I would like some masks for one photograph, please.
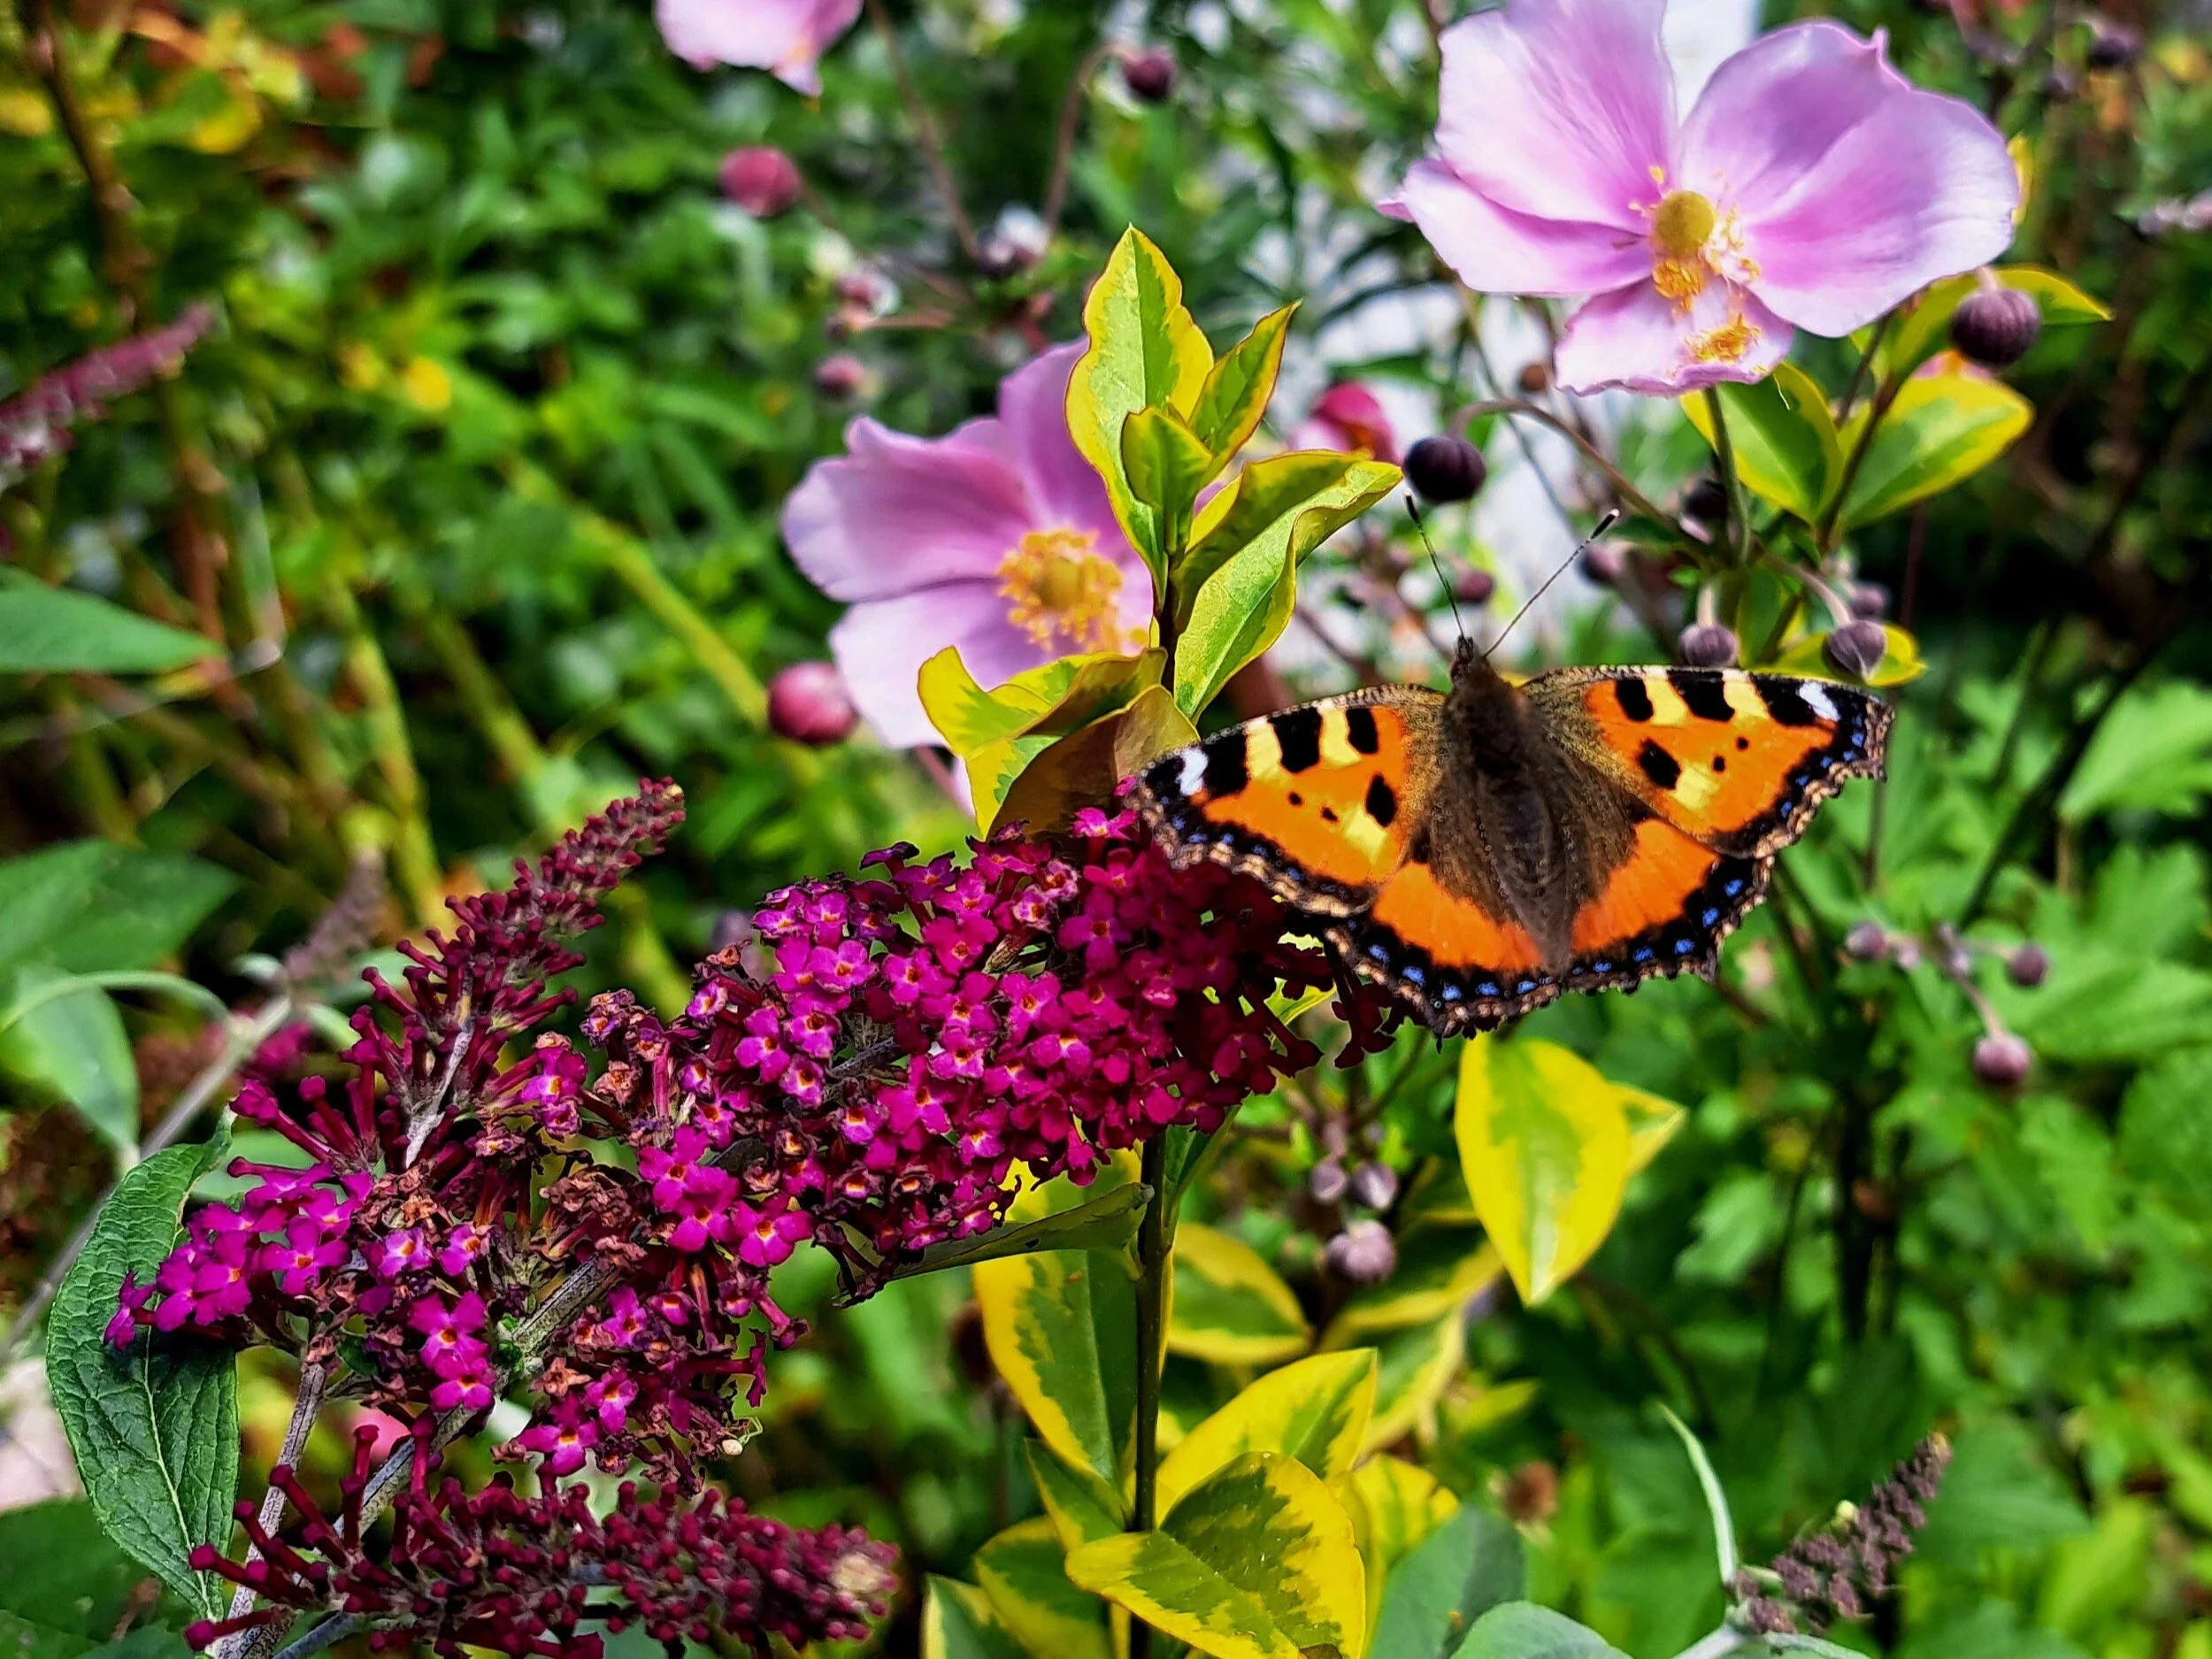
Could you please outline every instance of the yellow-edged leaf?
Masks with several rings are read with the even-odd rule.
[[[1967,373],[1917,375],[1907,381],[1881,419],[1843,505],[1839,521],[1847,528],[1870,523],[1964,480],[1996,459],[2028,428],[2034,411],[2027,399],[2001,382]],[[1847,451],[1855,447],[1870,410],[1861,410],[1841,434]]]
[[[1128,1511],[1120,1494],[1091,1471],[1071,1465],[1041,1442],[1025,1442],[1025,1457],[1044,1507],[1065,1551],[1122,1531]]]
[[[931,1575],[923,1613],[920,1648],[923,1659],[1029,1659],[1022,1646],[1000,1619],[988,1597],[977,1586]]]
[[[1165,1338],[1169,1351],[1221,1364],[1269,1364],[1293,1357],[1307,1348],[1310,1333],[1295,1294],[1258,1253],[1233,1237],[1202,1225],[1187,1223],[1179,1226],[1173,1248],[1174,1316]]]
[[[1925,672],[1926,664],[1918,651],[1916,636],[1893,624],[1883,623],[1887,649],[1867,683],[1878,688],[1909,682]],[[1793,641],[1771,664],[1772,671],[1828,679],[1838,679],[1836,670],[1824,655],[1824,633],[1813,633]]]
[[[1325,1349],[1340,1348],[1370,1335],[1429,1324],[1457,1310],[1503,1272],[1502,1258],[1478,1227],[1432,1222],[1410,1230],[1401,1239],[1397,1268],[1387,1281],[1356,1292],[1344,1304],[1325,1334],[1321,1346]]]
[[[1979,273],[1970,273],[1932,284],[1894,326],[1880,356],[1881,373],[1886,380],[1910,373],[1946,346],[1951,319],[1960,303],[1979,285]],[[1993,268],[1992,274],[2000,285],[2028,294],[2035,299],[2046,326],[2080,325],[2108,319],[2109,309],[2057,273],[2037,265],[2022,265]]]
[[[1256,1451],[1237,1459],[1174,1505],[1157,1531],[1098,1540],[1069,1554],[1069,1578],[1216,1659],[1293,1659],[1331,1650],[1347,1659],[1363,1659],[1368,1633],[1364,1568],[1345,1507],[1317,1475],[1292,1457]]]
[[[1233,1459],[1256,1449],[1296,1458],[1325,1479],[1348,1471],[1359,1454],[1373,1409],[1377,1384],[1377,1356],[1371,1348],[1313,1356],[1263,1376],[1191,1431],[1160,1465],[1157,1479],[1158,1502],[1165,1509]]]
[[[1296,302],[1261,319],[1246,338],[1225,353],[1208,376],[1191,417],[1191,427],[1220,464],[1227,462],[1250,438],[1263,419],[1278,378],[1289,322],[1297,308]]]
[[[1471,1040],[1463,1049],[1455,1127],[1464,1175],[1478,1210],[1525,1303],[1534,1305],[1572,1276],[1601,1245],[1617,1217],[1630,1171],[1631,1136],[1621,1091],[1586,1062],[1557,1045],[1525,1038],[1503,1043],[1486,1036]]]
[[[1001,1622],[1029,1653],[1055,1655],[1055,1659],[1111,1659],[1105,1607],[1097,1598],[1071,1583],[1064,1570],[1065,1549],[1051,1519],[1039,1517],[1002,1531],[976,1551],[973,1565],[974,1575]]]
[[[1628,1086],[1617,1085],[1630,1128],[1630,1174],[1640,1172],[1653,1161],[1686,1119],[1686,1109],[1663,1098]]]
[[[1459,1499],[1422,1467],[1393,1456],[1374,1456],[1332,1485],[1351,1520],[1365,1568],[1369,1630],[1373,1632],[1384,1586],[1394,1566],[1458,1510]]]
[[[1362,1453],[1375,1452],[1417,1432],[1432,1436],[1436,1409],[1445,1392],[1463,1366],[1465,1356],[1465,1324],[1457,1309],[1432,1325],[1393,1333],[1378,1346],[1378,1401],[1363,1441]]]
[[[1752,385],[1724,384],[1716,388],[1726,421],[1740,477],[1747,489],[1808,522],[1816,519],[1840,476],[1845,456],[1824,390],[1801,369],[1786,360],[1767,379]],[[1683,397],[1680,407],[1709,446],[1717,444],[1709,404],[1701,393]]]

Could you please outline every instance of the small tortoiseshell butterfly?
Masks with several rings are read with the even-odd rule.
[[[1319,932],[1358,975],[1394,989],[1439,1035],[1494,1027],[1571,991],[1634,986],[1652,975],[1715,974],[1720,942],[1763,895],[1774,859],[1850,776],[1879,777],[1893,711],[1877,698],[1837,682],[1732,670],[1645,667],[1563,669],[1511,685],[1463,642],[1448,693],[1408,685],[1371,687],[1252,721],[1154,763],[1133,788],[1137,810],[1179,868],[1207,860],[1252,876],[1317,919]]]

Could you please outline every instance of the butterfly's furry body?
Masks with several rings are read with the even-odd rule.
[[[1463,649],[1448,693],[1405,686],[1377,687],[1251,722],[1155,764],[1134,784],[1135,805],[1179,865],[1207,860],[1252,876],[1317,918],[1317,930],[1356,973],[1394,988],[1439,1033],[1493,1027],[1571,990],[1634,986],[1651,976],[1716,972],[1719,943],[1763,894],[1773,860],[1848,776],[1878,776],[1891,711],[1864,693],[1841,685],[1733,671],[1646,668],[1558,671],[1515,687]]]

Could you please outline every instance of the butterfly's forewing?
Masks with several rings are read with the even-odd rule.
[[[1403,861],[1434,796],[1443,696],[1433,690],[1383,686],[1248,721],[1156,762],[1141,775],[1133,790],[1133,805],[1179,866],[1207,860],[1253,876],[1286,900],[1323,917],[1342,917],[1365,908]]]

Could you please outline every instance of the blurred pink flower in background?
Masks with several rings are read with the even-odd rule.
[[[1363,453],[1371,458],[1394,465],[1401,459],[1397,440],[1386,410],[1371,390],[1358,382],[1342,381],[1333,384],[1312,403],[1306,419],[1290,434],[1289,444],[1293,449],[1324,449]]]
[[[1718,67],[1686,119],[1678,119],[1661,31],[1665,0],[1509,0],[1508,6],[1464,19],[1445,33],[1436,159],[1417,162],[1382,211],[1413,221],[1465,284],[1478,291],[1554,296],[1594,295],[1571,319],[1555,359],[1560,383],[1573,393],[1618,388],[1659,395],[1764,377],[1786,353],[1795,327],[1839,337],[1870,321],[1925,284],[1993,260],[2009,245],[2019,189],[2016,170],[1996,128],[1964,102],[1915,88],[1885,62],[1882,35],[1870,41],[1825,20],[1791,25],[1755,42]]]
[[[781,520],[785,541],[798,568],[826,593],[852,606],[830,634],[832,650],[855,705],[887,744],[907,748],[940,741],[920,703],[916,681],[924,661],[952,644],[980,685],[995,687],[1023,671],[1073,653],[1141,649],[1155,603],[1148,572],[1118,526],[1102,482],[1077,449],[1066,426],[1065,394],[1083,342],[1046,351],[1002,382],[997,416],[970,421],[942,439],[913,438],[862,417],[847,428],[848,456],[817,463],[787,500]]]
[[[769,70],[798,92],[815,96],[821,90],[818,65],[822,54],[854,25],[864,0],[656,0],[656,20],[669,49],[701,70],[718,64]]]

